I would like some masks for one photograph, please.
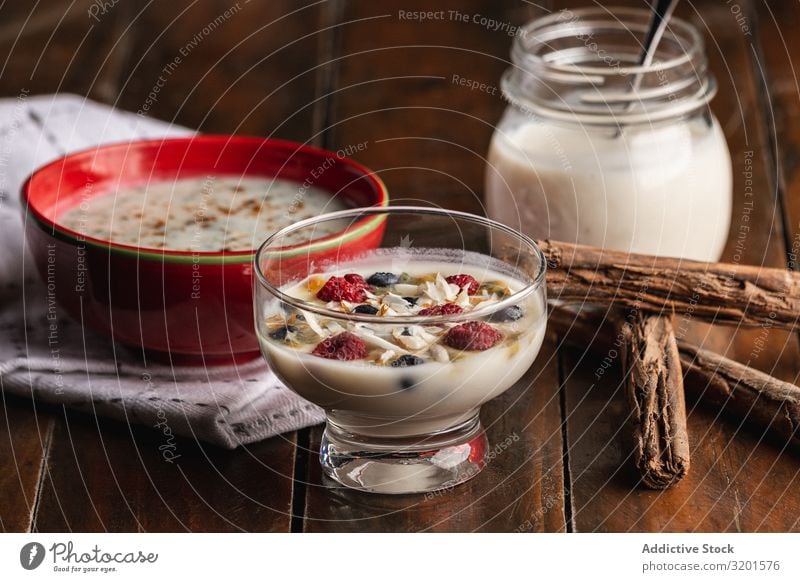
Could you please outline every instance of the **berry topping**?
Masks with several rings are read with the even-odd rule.
[[[362,302],[367,298],[364,289],[355,285],[344,278],[332,276],[317,293],[316,297],[321,300],[326,302],[333,301],[341,301]]]
[[[419,365],[425,363],[425,360],[417,356],[409,354],[400,356],[391,363],[391,367],[406,367]]]
[[[412,388],[415,386],[415,382],[412,379],[408,378],[402,378],[400,381],[400,386],[402,390],[404,390]]]
[[[455,304],[444,304],[442,305],[438,305],[420,310],[419,315],[427,316],[448,315],[463,313],[463,308]]]
[[[458,286],[462,289],[466,288],[469,295],[475,294],[478,292],[480,285],[478,281],[472,276],[465,274],[450,275],[445,279],[447,283],[454,284]]]
[[[371,305],[367,304],[363,304],[355,307],[353,311],[355,313],[373,315],[377,314],[379,311],[379,309]]]
[[[520,319],[524,316],[524,310],[520,307],[516,305],[508,307],[494,313],[488,317],[489,321],[496,322],[505,322],[516,321]]]
[[[481,351],[486,350],[492,347],[502,340],[504,335],[486,323],[473,321],[451,328],[444,337],[443,342],[450,347],[461,350],[470,350]]]
[[[387,287],[398,283],[400,279],[399,275],[388,272],[376,272],[367,279],[367,284],[378,287]]]
[[[349,332],[343,332],[336,335],[326,338],[316,346],[311,354],[328,359],[347,361],[365,358],[367,351],[365,343],[357,336]]]
[[[367,289],[370,287],[361,275],[350,273],[352,274],[345,274],[344,279],[355,287],[361,289]]]
[[[297,331],[296,327],[291,325],[286,325],[272,331],[268,334],[271,339],[282,341],[286,339],[287,333]]]

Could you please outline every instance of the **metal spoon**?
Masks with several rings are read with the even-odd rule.
[[[679,0],[651,0],[652,15],[639,60],[639,66],[650,66],[655,58],[656,49],[663,36],[672,15],[677,5]],[[643,76],[641,72],[635,75],[630,88],[630,92],[635,92],[640,88]],[[630,101],[626,108],[629,112],[634,106],[634,101]],[[617,133],[617,137],[623,132],[621,127]]]
[[[669,21],[677,5],[679,0],[652,0],[651,5],[653,12],[641,55],[639,61],[639,66],[647,66],[651,65],[655,56],[656,49],[663,36]],[[642,78],[642,73],[637,73],[632,84],[632,90],[635,91],[639,88]]]

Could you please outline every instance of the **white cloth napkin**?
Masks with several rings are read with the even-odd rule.
[[[46,291],[25,248],[19,194],[21,183],[35,168],[66,153],[102,143],[189,134],[190,130],[88,101],[80,97],[67,95],[33,97],[22,94],[16,99],[0,99],[0,387],[5,393],[27,396],[132,423],[148,425],[164,434],[167,443],[177,434],[231,448],[324,421],[323,411],[294,394],[280,383],[261,360],[237,366],[197,368],[142,365],[125,349],[85,329],[57,309],[57,343],[49,342]],[[175,453],[173,448],[162,447],[165,460]]]

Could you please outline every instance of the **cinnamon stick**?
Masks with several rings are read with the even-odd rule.
[[[703,402],[718,408],[724,406],[725,413],[741,422],[746,420],[750,426],[760,432],[771,435],[779,444],[800,447],[800,387],[710,351],[696,347],[683,340],[677,340],[684,377],[685,392]],[[621,345],[621,335],[617,334],[614,316],[598,310],[584,310],[578,313],[563,307],[555,307],[551,311],[547,326],[567,340],[585,346],[592,343],[598,350],[608,350]]]
[[[800,388],[793,384],[785,382],[765,373],[709,351],[681,342],[679,346],[682,364],[687,375],[694,374],[699,381],[692,381],[687,383],[693,396],[725,409],[729,413],[740,419],[745,419],[763,432],[772,434],[784,444],[795,447],[800,444]]]
[[[696,317],[728,324],[756,326],[769,322],[774,326],[789,329],[800,329],[800,274],[789,270],[720,263],[709,263],[618,252],[587,246],[545,240],[539,242],[548,264],[547,284],[549,297],[562,300],[617,305],[658,312],[691,313]]]
[[[684,397],[683,377],[677,344],[670,317],[637,313],[622,325],[622,332],[625,343],[623,351],[623,364],[627,372],[625,376],[626,392],[633,423],[634,461],[644,484],[652,489],[663,489],[682,479],[689,471],[690,457]]]

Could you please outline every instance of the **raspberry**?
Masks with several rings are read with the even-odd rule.
[[[361,289],[368,289],[369,285],[360,274],[350,274],[345,274],[344,279],[355,287]]]
[[[430,316],[445,315],[458,314],[463,312],[463,308],[455,304],[445,304],[443,305],[438,305],[420,310],[418,314],[425,316]]]
[[[479,282],[472,276],[465,274],[450,275],[446,279],[447,283],[454,284],[458,286],[462,289],[466,288],[468,295],[472,295],[478,292],[479,286]]]
[[[363,288],[358,287],[344,278],[332,276],[317,293],[316,297],[321,300],[326,302],[331,301],[340,301],[344,300],[358,303],[363,302],[366,298],[366,294]]]
[[[463,350],[472,350],[481,351],[489,349],[503,339],[503,334],[486,323],[473,321],[451,328],[444,337],[443,342],[447,345],[453,348]]]
[[[316,346],[312,353],[313,355],[328,359],[347,361],[365,358],[367,351],[365,343],[357,336],[349,332],[342,332],[342,333],[326,338]]]

